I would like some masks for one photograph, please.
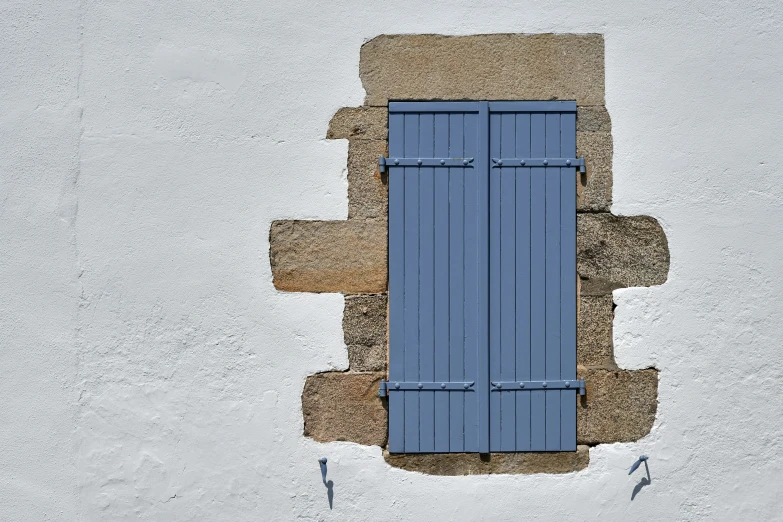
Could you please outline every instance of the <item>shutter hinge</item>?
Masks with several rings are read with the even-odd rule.
[[[585,173],[585,160],[583,156],[579,158],[492,158],[493,168],[498,167],[579,167],[580,173]]]
[[[473,387],[475,383],[474,381],[468,382],[450,382],[446,381],[428,382],[411,382],[391,381],[387,382],[382,380],[380,385],[379,394],[380,397],[386,397],[390,391],[474,391]]]
[[[570,167],[579,168],[580,173],[585,173],[586,162],[583,156],[578,158],[492,158],[493,167]],[[409,167],[460,167],[471,166],[475,158],[386,158],[380,155],[379,160],[380,173],[386,173],[388,167],[394,166]]]
[[[385,173],[388,167],[473,167],[474,158],[392,158],[386,158],[380,155],[379,160],[380,173]]]
[[[585,395],[585,381],[582,379],[574,380],[561,380],[539,381],[501,381],[491,382],[492,387],[491,391],[509,391],[532,390],[566,390],[568,389],[579,390],[579,395]]]

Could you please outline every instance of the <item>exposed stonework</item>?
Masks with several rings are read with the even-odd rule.
[[[587,366],[597,366],[614,367],[612,331],[613,313],[613,302],[611,294],[600,296],[581,296],[578,318],[577,333],[577,364]]]
[[[387,297],[385,293],[375,295],[350,295],[345,297],[345,305],[343,321],[344,337],[346,344],[361,344],[370,346],[380,344],[385,344],[386,338],[386,327]]]
[[[381,35],[362,45],[360,57],[360,77],[366,92],[365,104],[369,106],[385,106],[389,100],[404,99],[437,100],[484,99],[535,100],[576,100],[578,105],[604,105],[604,43],[602,35],[592,34],[493,34],[466,36],[431,35]]]
[[[386,442],[387,424],[387,411],[384,404],[378,396],[378,389],[383,373],[355,373],[330,372],[308,376],[302,395],[302,406],[304,418],[304,434],[320,442],[337,441],[349,441],[361,444],[384,446]]]
[[[386,141],[388,137],[388,110],[384,107],[359,107],[349,108],[340,108],[331,119],[327,133],[327,139],[361,139]]]
[[[384,293],[377,295],[350,295],[345,297],[345,306],[343,320],[344,341],[348,347],[349,365],[351,371],[384,371],[386,367],[386,355],[387,297]]]
[[[272,223],[270,234],[270,259],[275,287],[280,290],[292,291],[323,292],[375,293],[386,291],[387,269],[387,226],[385,221],[350,221],[277,221]]]
[[[494,453],[487,455],[472,453],[428,454],[394,454],[384,451],[384,458],[392,466],[411,471],[415,471],[427,474],[452,476],[486,474],[524,474],[547,473],[561,474],[585,469],[589,462],[588,446],[579,445],[576,452],[548,453]]]
[[[385,371],[387,359],[387,348],[385,344],[383,345],[375,345],[371,346],[361,345],[347,345],[349,365],[350,370],[362,372]]]
[[[623,287],[660,285],[666,281],[670,262],[667,239],[660,225],[655,219],[648,216],[621,217],[605,213],[577,214],[577,260],[578,272],[582,280],[582,295],[593,295],[609,292],[613,289]]]
[[[577,132],[611,132],[611,120],[607,110],[604,106],[579,106],[577,109]]]
[[[612,174],[611,170],[613,147],[611,134],[607,132],[593,132],[577,131],[577,156],[585,156],[586,173],[580,175],[580,181],[577,185],[577,211],[608,212],[611,206]]]
[[[585,369],[581,367],[579,373],[586,381],[586,394],[577,409],[577,443],[592,445],[601,443],[628,442],[637,440],[648,434],[652,427],[657,409],[658,371],[654,369],[630,370]]]
[[[387,155],[387,142],[358,139],[350,139],[349,143],[348,158],[348,196],[349,200],[348,211],[349,220],[356,218],[369,218],[386,220],[388,215],[388,187],[380,173],[378,162],[380,155]]]
[[[638,440],[650,431],[657,407],[657,370],[617,370],[612,349],[613,289],[628,286],[648,286],[665,282],[669,265],[668,243],[659,224],[649,216],[621,217],[610,215],[612,183],[612,151],[611,121],[604,105],[603,37],[599,35],[521,35],[498,34],[454,37],[435,35],[382,35],[364,44],[360,55],[360,76],[366,91],[365,106],[339,109],[330,122],[327,139],[348,139],[348,179],[349,217],[347,222],[275,222],[269,235],[274,284],[281,290],[375,295],[347,295],[343,324],[350,370],[309,376],[302,396],[306,435],[320,441],[348,440],[365,444],[385,445],[387,430],[386,404],[376,397],[379,380],[387,365],[386,258],[388,198],[386,179],[378,173],[377,158],[387,152],[388,120],[386,105],[389,99],[427,100],[492,99],[525,100],[566,99],[577,100],[577,152],[586,158],[586,173],[577,175],[579,303],[577,341],[578,373],[587,380],[587,395],[578,401],[578,444],[593,444]],[[391,466],[429,474],[448,475],[504,473],[563,473],[586,468],[589,459],[588,448],[583,445],[576,452],[505,454],[420,454],[384,456]]]

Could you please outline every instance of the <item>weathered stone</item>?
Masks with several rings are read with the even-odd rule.
[[[385,345],[386,341],[387,315],[387,294],[377,294],[375,295],[349,295],[345,297],[345,305],[343,319],[344,340],[347,345],[358,344],[367,346],[378,345]]]
[[[580,300],[577,333],[577,364],[587,366],[614,366],[612,330],[613,316],[613,300],[611,295],[595,296],[587,296],[581,295]]]
[[[595,106],[579,106],[577,109],[577,131],[599,132],[611,132],[611,122],[609,114],[605,107],[601,105]]]
[[[595,295],[595,288],[609,289],[622,287],[659,285],[666,281],[670,260],[667,240],[661,226],[654,218],[647,216],[616,216],[606,213],[591,213],[577,215],[577,265],[582,287],[582,295]]]
[[[386,371],[386,365],[387,349],[385,344],[372,346],[360,345],[348,345],[348,351],[349,367],[351,371],[367,372],[376,371]]]
[[[583,211],[601,211],[608,212],[611,206],[612,178],[612,162],[613,146],[611,134],[607,132],[589,132],[577,131],[577,156],[584,156],[586,164],[586,173],[580,176],[583,183],[577,184],[577,209]]]
[[[585,296],[604,296],[612,293],[613,290],[624,287],[621,283],[616,282],[603,279],[594,278],[592,279],[580,279],[581,286],[580,295]]]
[[[365,105],[386,106],[389,99],[432,99],[451,100],[466,99],[551,100],[576,100],[579,105],[602,105],[604,98],[604,38],[597,34],[491,34],[468,36],[427,35],[381,35],[363,44],[360,55],[360,76],[366,92]]]
[[[585,469],[589,462],[589,447],[580,444],[575,452],[543,453],[495,453],[487,455],[472,453],[424,454],[394,454],[384,451],[384,458],[391,466],[432,475],[458,476],[463,475],[499,474],[567,473]]]
[[[342,139],[357,138],[371,140],[386,140],[388,136],[388,114],[386,108],[376,107],[348,107],[339,109],[331,119],[327,133],[327,139]]]
[[[387,142],[356,139],[350,139],[349,143],[348,156],[348,213],[349,219],[358,218],[372,218],[387,219],[388,213],[388,186],[380,173],[378,161],[380,156],[387,154]]]
[[[387,271],[387,227],[385,221],[286,221],[273,222],[270,229],[270,259],[275,287],[280,290],[291,291],[317,292],[376,293],[386,291]]]
[[[658,373],[656,369],[632,370],[580,369],[579,373],[586,381],[586,394],[577,406],[577,440],[579,444],[592,444],[636,441],[649,433],[655,419],[657,404]]]
[[[382,373],[352,373],[330,372],[308,376],[302,395],[302,404],[304,419],[304,435],[321,442],[338,441],[349,441],[361,444],[385,446],[387,434],[387,413],[383,403],[377,395]]]
[[[384,371],[386,367],[387,294],[378,294],[374,295],[346,295],[343,322],[344,340],[348,347],[349,368],[353,371]]]

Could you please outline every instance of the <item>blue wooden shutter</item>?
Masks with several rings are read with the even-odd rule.
[[[571,102],[393,102],[389,104],[389,242],[390,337],[389,342],[389,452],[397,453],[520,451],[563,451],[576,449],[576,280],[575,147],[575,104]]]
[[[489,349],[492,390],[490,401],[490,451],[572,451],[576,449],[576,354],[576,128],[576,108],[574,102],[490,102],[490,264]]]
[[[389,288],[390,307],[389,370],[389,452],[467,452],[486,451],[489,389],[486,350],[487,327],[488,191],[486,145],[479,144],[479,135],[486,135],[486,104],[472,103],[391,103],[389,109],[389,166],[394,165],[394,158],[408,158],[389,170]]]

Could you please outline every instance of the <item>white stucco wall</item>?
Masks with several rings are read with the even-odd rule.
[[[783,252],[783,145],[783,37],[783,3],[774,0],[739,2],[646,2],[561,0],[541,2],[475,1],[209,2],[64,0],[44,2],[9,0],[0,8],[0,452],[0,520],[578,520],[773,520],[783,518],[783,280],[779,277]],[[651,434],[637,443],[594,447],[589,469],[570,475],[431,477],[388,467],[377,448],[345,443],[319,444],[303,437],[300,395],[307,374],[348,365],[340,324],[343,302],[341,295],[283,294],[272,287],[268,250],[269,222],[282,218],[343,219],[347,214],[344,141],[324,141],[328,120],[339,107],[361,104],[364,94],[357,74],[360,44],[381,33],[602,32],[606,39],[606,90],[614,137],[614,213],[654,215],[668,235],[672,262],[668,283],[660,287],[617,291],[616,352],[620,366],[660,368],[659,413]],[[627,477],[627,468],[640,453],[649,454],[652,483],[630,498],[642,474]],[[335,495],[331,512],[316,460],[326,455]]]

